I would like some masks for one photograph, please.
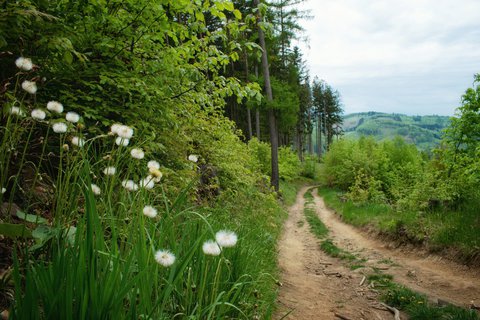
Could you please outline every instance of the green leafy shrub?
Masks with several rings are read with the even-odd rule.
[[[296,153],[289,147],[281,147],[278,149],[279,163],[279,174],[280,178],[285,180],[290,181],[296,178],[300,175],[301,167],[301,163]]]
[[[279,165],[279,174],[280,178],[286,181],[291,181],[300,175],[301,171],[301,163],[296,153],[290,147],[281,147],[278,149]],[[271,166],[270,162],[271,156],[270,143],[262,142],[255,138],[254,138],[249,141],[248,148],[255,157],[262,173],[266,176],[269,176],[271,172]]]
[[[271,157],[270,145],[268,143],[260,141],[256,138],[252,138],[248,143],[248,148],[251,154],[253,154],[256,159],[261,172],[265,175],[270,175],[271,169],[270,161]]]
[[[308,178],[313,179],[317,178],[316,177],[317,169],[316,171],[317,164],[317,160],[315,156],[306,156],[304,160],[301,175]]]

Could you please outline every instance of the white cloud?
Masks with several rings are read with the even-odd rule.
[[[303,23],[309,40],[308,45],[300,44],[310,67],[312,77],[316,75],[325,80],[341,92],[344,99],[346,112],[375,110],[382,111],[426,114],[430,113],[445,114],[452,114],[464,90],[471,85],[473,73],[480,72],[480,15],[480,1],[473,0],[310,0],[303,5],[312,10],[313,19]],[[423,112],[412,112],[419,109]]]

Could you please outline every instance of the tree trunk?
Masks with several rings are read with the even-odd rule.
[[[252,125],[251,116],[251,112],[250,108],[247,107],[247,117],[248,133],[248,140],[251,140],[252,138],[253,133],[252,132]]]
[[[300,127],[300,126],[297,125],[296,132],[296,144],[298,156],[298,157],[302,163],[303,161],[303,133]]]
[[[249,107],[247,107],[247,117],[248,135],[248,140],[251,140],[252,138],[252,126],[251,115],[251,111]],[[246,50],[245,52],[245,69],[246,83],[250,82],[249,81],[249,73],[248,56]]]
[[[322,118],[320,114],[317,121],[317,128],[318,136],[317,134],[318,154],[318,158],[321,159],[323,151],[322,144]]]
[[[260,114],[258,106],[255,111],[255,120],[256,136],[259,141],[260,141]],[[255,64],[255,76],[258,80],[258,66],[259,65]]]
[[[275,191],[279,191],[279,179],[278,156],[278,133],[276,123],[276,117],[275,112],[273,108],[269,108],[268,112],[269,124],[270,139],[271,147],[271,184],[274,188]],[[258,23],[261,19],[260,13],[258,13],[257,18],[257,22],[259,38],[260,47],[262,48],[262,66],[264,78],[267,101],[271,102],[273,99],[269,70],[268,60],[266,47],[264,31]],[[254,0],[254,4],[258,7],[259,3],[259,0]]]
[[[260,113],[258,107],[255,112],[255,119],[256,135],[257,139],[260,140]]]
[[[308,133],[308,152],[311,156],[313,153],[313,140],[312,142],[313,127],[311,131],[311,132]],[[308,114],[308,123],[312,123],[310,111]]]
[[[329,126],[327,126],[327,115],[328,117],[327,111],[327,107],[325,104],[324,111],[324,124],[323,128],[325,133],[326,138],[325,140],[326,146],[326,150],[329,150],[328,136]]]

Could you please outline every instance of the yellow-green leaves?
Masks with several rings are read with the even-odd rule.
[[[238,9],[234,9],[236,10],[233,10],[233,13],[236,18],[236,19],[240,20],[242,19],[242,15],[240,11]]]

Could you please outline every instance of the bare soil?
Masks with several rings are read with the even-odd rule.
[[[319,247],[319,241],[310,231],[303,213],[305,200],[303,196],[309,187],[304,187],[297,196],[296,202],[289,210],[289,217],[285,224],[283,234],[279,244],[279,262],[282,273],[282,285],[278,299],[279,308],[273,319],[343,319],[393,319],[393,315],[383,309],[379,302],[379,292],[367,285],[367,281],[360,285],[364,276],[372,273],[375,268],[394,276],[394,280],[416,291],[426,294],[433,302],[441,304],[450,303],[467,308],[473,301],[478,305],[480,301],[480,274],[478,270],[471,269],[434,255],[395,248],[389,243],[375,239],[355,228],[342,222],[334,212],[326,207],[322,199],[314,192],[314,206],[319,217],[329,229],[328,237],[339,247],[366,260],[364,268],[351,270],[341,260],[327,256]],[[402,313],[401,319],[408,318]]]

